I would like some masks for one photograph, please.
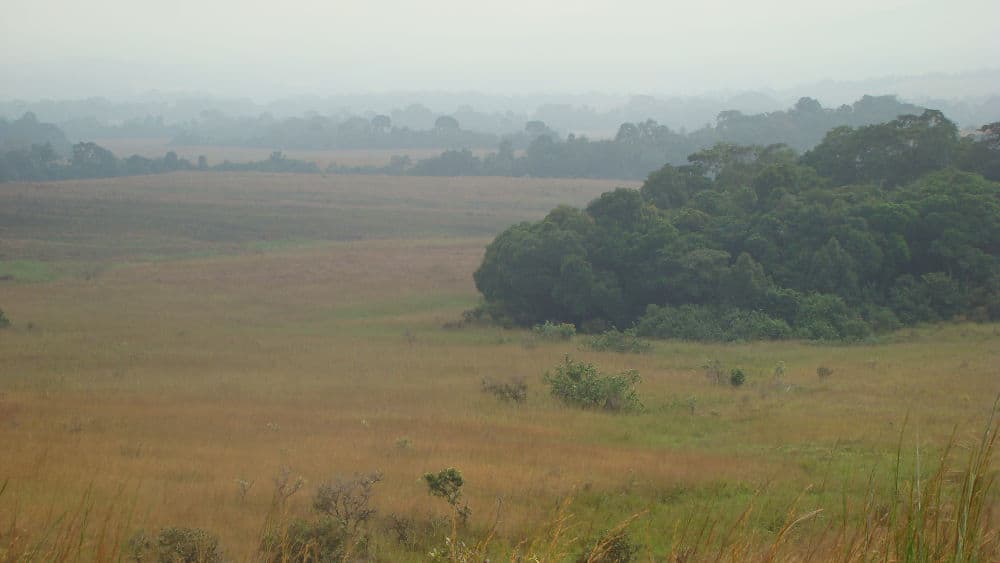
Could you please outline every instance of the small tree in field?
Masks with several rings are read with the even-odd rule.
[[[466,523],[472,512],[466,504],[459,505],[462,494],[461,490],[464,480],[460,471],[455,468],[450,467],[436,473],[424,473],[423,480],[427,483],[429,494],[444,499],[454,509],[459,521]]]

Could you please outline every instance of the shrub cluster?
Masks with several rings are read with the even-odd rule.
[[[782,339],[792,336],[794,332],[785,320],[774,318],[763,312],[738,309],[726,309],[717,307],[696,305],[668,306],[649,305],[637,324],[637,334],[648,337],[708,341],[738,341]]]
[[[483,392],[491,394],[498,399],[505,402],[512,401],[516,403],[520,403],[525,401],[527,397],[527,384],[523,378],[517,377],[504,382],[493,380],[489,378],[483,379],[481,386]]]
[[[152,561],[159,563],[222,563],[223,555],[219,547],[219,539],[209,532],[200,528],[178,527],[169,527],[160,530],[155,539],[151,538],[142,531],[136,533],[128,541],[128,554],[130,559],[137,562]]]
[[[541,340],[555,341],[562,340],[570,340],[576,333],[576,328],[573,324],[567,323],[554,323],[550,321],[546,321],[543,323],[535,325],[532,329],[532,335]]]
[[[621,353],[647,353],[651,348],[651,344],[647,341],[640,338],[636,328],[632,328],[624,331],[619,331],[615,329],[610,329],[590,338],[587,343],[588,348],[595,351],[611,351]]]
[[[317,518],[292,520],[288,525],[268,532],[263,538],[261,548],[271,562],[298,561],[340,561],[354,555],[363,555],[370,542],[366,527],[376,512],[371,503],[374,487],[383,480],[382,472],[374,472],[348,480],[338,480],[321,483],[311,503]],[[278,476],[276,498],[288,498],[280,485],[288,479]]]
[[[640,401],[635,387],[641,380],[639,373],[634,370],[629,370],[619,374],[603,374],[592,363],[575,361],[567,356],[562,363],[556,366],[553,372],[546,372],[544,380],[550,387],[551,394],[566,404],[583,408],[601,409],[614,412],[643,410],[643,406]]]

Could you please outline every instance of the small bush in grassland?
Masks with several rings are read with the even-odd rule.
[[[314,497],[312,506],[316,512],[333,518],[349,533],[356,534],[361,526],[366,523],[377,511],[371,506],[372,493],[375,486],[385,478],[381,472],[377,471],[366,475],[362,475],[350,481],[339,480],[321,484]]]
[[[562,363],[555,367],[554,373],[546,372],[543,380],[551,387],[551,394],[567,404],[584,408],[599,408],[610,411],[641,411],[644,407],[639,400],[635,385],[641,381],[639,373],[632,369],[619,374],[602,374],[593,364],[586,362],[575,362],[567,356]]]
[[[624,331],[620,331],[613,329],[608,330],[598,335],[592,336],[587,343],[587,347],[595,351],[611,351],[621,353],[647,353],[651,348],[651,344],[647,341],[640,338],[637,333],[636,329],[632,328]]]
[[[3,311],[4,310],[0,310],[0,328],[4,328],[9,326],[11,324],[9,319],[8,319]]]
[[[548,341],[569,340],[576,334],[576,328],[573,324],[567,323],[554,323],[550,321],[545,321],[544,323],[536,325],[532,328],[532,334],[539,339]]]
[[[393,535],[398,544],[411,548],[416,544],[418,532],[416,528],[416,524],[412,518],[392,513],[388,515],[389,522],[385,530]]]
[[[745,382],[746,378],[745,374],[741,368],[735,368],[730,371],[730,376],[729,381],[731,386],[736,387],[742,386]]]
[[[527,396],[527,384],[523,378],[519,377],[514,377],[505,382],[496,381],[489,378],[484,378],[481,385],[482,391],[491,394],[498,399],[505,402],[512,401],[516,403],[520,403],[525,401]]]
[[[312,507],[316,515],[315,519],[296,518],[287,524],[271,528],[261,540],[261,549],[265,560],[273,562],[300,561],[330,561],[349,560],[353,556],[362,555],[367,552],[371,540],[366,527],[377,512],[371,505],[373,488],[384,479],[382,472],[373,472],[348,481],[338,480],[321,484],[313,498]]]
[[[279,530],[273,530],[265,535],[261,543],[262,560],[271,563],[304,563],[308,561],[338,561],[347,559],[347,537],[342,528],[332,517],[322,517],[316,520],[295,519]]]
[[[816,371],[817,375],[820,379],[825,379],[832,375],[833,371],[832,369],[825,366],[819,366]]]
[[[464,480],[460,471],[452,467],[450,467],[435,473],[424,473],[423,479],[427,485],[429,494],[443,499],[455,510],[455,514],[460,522],[466,523],[471,515],[471,511],[466,504],[459,505],[462,495],[461,489],[464,484]]]
[[[219,546],[218,538],[205,530],[199,528],[177,527],[163,528],[154,540],[141,531],[133,535],[128,541],[128,555],[130,560],[140,563],[150,562],[163,563],[221,563],[223,559]]]

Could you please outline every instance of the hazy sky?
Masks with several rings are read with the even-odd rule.
[[[27,97],[127,96],[152,90],[191,91],[265,99],[279,96],[397,90],[474,90],[501,93],[598,91],[690,94],[717,89],[780,88],[825,79],[847,80],[879,76],[974,70],[1000,66],[1000,0],[841,0],[817,2],[806,0],[616,0],[515,0],[480,2],[473,0],[169,0],[0,0],[0,98]]]

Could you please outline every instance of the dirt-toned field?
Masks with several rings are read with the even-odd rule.
[[[422,560],[450,531],[432,524],[450,512],[443,501],[430,497],[420,475],[448,467],[461,469],[472,517],[466,537],[481,537],[493,523],[497,497],[503,499],[495,550],[506,553],[523,538],[538,538],[564,498],[573,497],[569,550],[580,548],[634,513],[631,535],[655,559],[665,558],[682,523],[711,516],[724,528],[752,505],[746,525],[763,542],[779,533],[788,511],[825,511],[796,528],[788,541],[792,553],[802,552],[825,529],[865,503],[865,494],[890,489],[900,442],[903,473],[910,476],[929,474],[953,431],[964,445],[981,431],[1000,388],[1000,327],[962,324],[907,330],[874,345],[835,346],[788,342],[723,345],[659,342],[643,355],[589,352],[584,336],[558,343],[533,340],[527,332],[493,327],[443,328],[477,301],[471,277],[491,236],[511,222],[539,217],[558,202],[583,203],[612,185],[577,181],[189,174],[100,181],[0,186],[0,266],[14,279],[0,282],[0,306],[14,324],[0,332],[0,446],[0,545],[39,541],[61,516],[91,510],[79,553],[91,558],[103,528],[122,534],[174,525],[211,529],[234,561],[253,559],[273,499],[273,479],[284,466],[307,482],[290,500],[288,515],[308,515],[314,489],[323,481],[381,469],[386,479],[375,488],[374,556],[382,560]],[[644,413],[617,415],[567,408],[549,396],[541,375],[569,354],[611,371],[638,369]],[[501,402],[479,390],[482,378],[525,377],[529,399],[522,405]],[[701,366],[713,359],[746,370],[749,382],[739,389],[709,383]],[[426,524],[421,542],[407,548],[386,531],[391,514]],[[833,370],[829,378],[816,377],[820,365]],[[239,480],[254,483],[243,498]]]

